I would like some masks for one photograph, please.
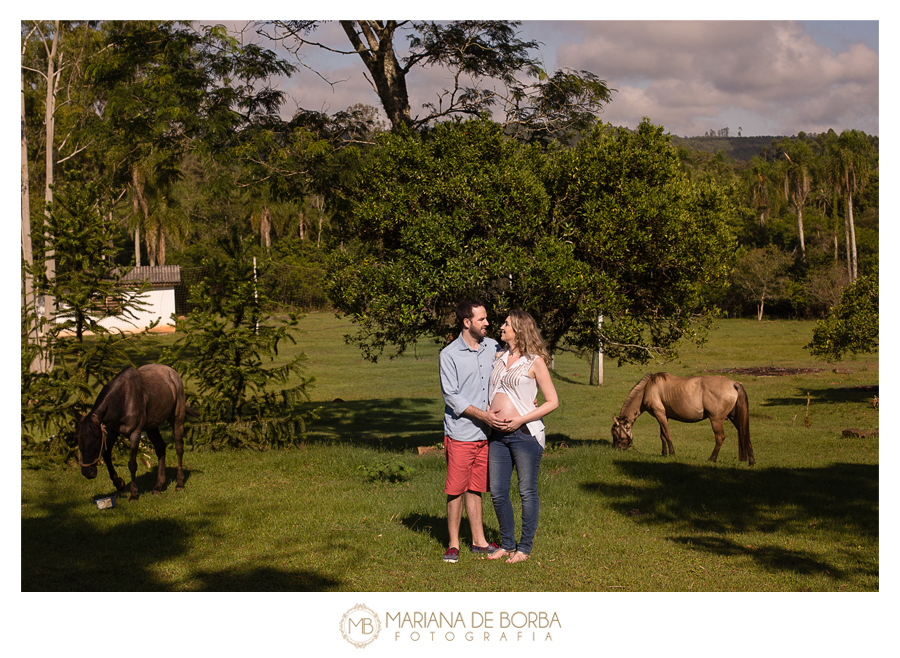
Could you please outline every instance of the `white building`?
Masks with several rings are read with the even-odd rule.
[[[156,330],[174,330],[175,296],[175,288],[181,281],[180,266],[136,266],[122,278],[121,282],[126,284],[144,281],[148,281],[149,289],[137,298],[145,307],[140,310],[133,310],[135,318],[114,316],[101,319],[100,324],[106,328],[130,332],[140,331],[151,325],[154,321],[159,320]]]
[[[125,285],[146,281],[149,285],[145,292],[136,297],[142,306],[138,308],[132,308],[129,315],[112,315],[101,318],[98,323],[106,329],[132,333],[142,331],[158,320],[154,331],[174,331],[175,323],[172,317],[176,310],[175,303],[175,290],[181,281],[180,266],[144,266],[135,267],[120,280]],[[65,308],[61,308],[59,313],[54,320],[61,323],[66,320]]]

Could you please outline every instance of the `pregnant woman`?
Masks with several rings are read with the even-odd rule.
[[[493,431],[489,439],[489,473],[490,491],[501,534],[501,549],[490,555],[489,559],[508,557],[507,563],[523,562],[529,558],[537,525],[539,508],[538,489],[538,473],[545,443],[544,425],[541,419],[558,407],[558,398],[548,370],[549,355],[534,318],[524,311],[512,310],[501,328],[500,341],[506,344],[506,350],[499,353],[494,362],[489,387],[489,402]],[[517,470],[522,509],[521,539],[516,545],[514,512],[509,495],[513,468]],[[536,403],[538,389],[545,400],[539,407]]]

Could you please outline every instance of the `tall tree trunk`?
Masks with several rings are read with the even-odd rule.
[[[54,24],[54,31],[51,48],[48,54],[47,89],[45,108],[46,154],[45,166],[46,170],[45,181],[45,215],[49,223],[49,214],[53,199],[52,185],[54,184],[55,144],[55,110],[59,78],[59,69],[56,65],[59,50],[60,28],[60,21],[56,20]],[[55,253],[52,243],[49,239],[45,241],[45,250],[44,254],[47,281],[52,281],[55,277]],[[51,295],[44,295],[44,315],[48,320],[52,320],[53,314],[54,300]]]
[[[34,263],[31,234],[30,194],[30,186],[28,160],[28,149],[25,114],[24,70],[21,75],[21,241],[22,257],[27,269],[32,267]],[[32,318],[28,326],[27,341],[31,344],[40,344],[39,323],[32,270],[26,269],[23,275],[22,288],[22,314],[23,318],[30,313]],[[29,366],[30,372],[45,372],[45,364],[39,353]],[[23,60],[25,46],[23,44]]]
[[[166,263],[166,239],[164,229],[161,223],[158,228],[157,249],[157,264],[163,267]]]
[[[143,183],[138,169],[135,166],[132,170],[132,188],[134,193],[133,200],[133,211],[136,217],[137,224],[135,230],[135,262],[136,266],[141,266],[140,233],[140,228],[142,224],[146,226],[149,224],[149,210],[147,202],[143,192]],[[148,242],[148,258],[151,258],[150,254],[151,250]]]
[[[21,239],[22,257],[28,267],[33,265],[33,258],[30,219],[30,192],[27,138],[25,114],[24,71],[21,76]],[[23,312],[30,300],[33,290],[33,282],[30,270],[26,271],[23,278],[22,298]]]
[[[136,267],[140,267],[141,265],[140,233],[140,226],[136,226],[134,233],[134,243],[135,263]]]
[[[839,196],[836,188],[832,186],[832,206],[833,224],[834,230],[833,234],[834,250],[834,259],[837,264],[839,258],[839,241],[838,232],[840,223],[838,213],[839,205]]]
[[[853,276],[851,256],[851,243],[850,236],[849,221],[847,217],[845,217],[844,225],[845,231],[846,260],[848,277],[849,282],[853,282]]]
[[[154,227],[148,226],[145,235],[145,239],[148,255],[148,265],[152,267],[157,265],[158,241],[158,236]]]
[[[261,246],[265,248],[268,252],[271,246],[271,218],[267,204],[264,203],[260,216],[260,226]]]
[[[805,261],[805,241],[803,219],[803,205],[798,201],[795,205],[797,213],[798,232],[800,241],[801,255],[801,259]]]
[[[856,248],[855,229],[853,211],[852,192],[848,186],[847,193],[847,223],[849,234],[848,249],[851,266],[850,278],[850,282],[855,281],[858,277],[857,246]]]
[[[324,206],[323,200],[323,196],[316,195],[314,202],[316,208],[318,212],[318,226],[317,243],[317,247],[321,246],[321,240],[323,228],[324,216],[323,206]]]

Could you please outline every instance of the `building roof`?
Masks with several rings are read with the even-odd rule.
[[[163,286],[176,285],[181,282],[180,271],[180,266],[174,265],[168,266],[145,266],[135,267],[122,278],[120,282],[135,282],[146,281],[154,286]]]

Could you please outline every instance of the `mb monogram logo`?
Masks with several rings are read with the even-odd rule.
[[[344,639],[358,648],[363,648],[375,640],[381,630],[381,622],[377,614],[365,605],[358,604],[346,612],[341,619],[340,628]]]

